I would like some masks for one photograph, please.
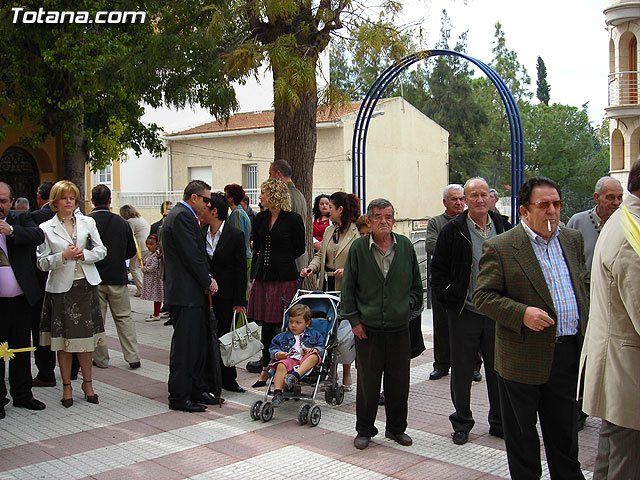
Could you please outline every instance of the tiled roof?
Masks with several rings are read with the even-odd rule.
[[[191,128],[182,131],[170,133],[165,135],[167,137],[182,135],[200,134],[217,132],[243,130],[259,128],[273,127],[274,114],[273,110],[266,111],[243,113],[239,113],[231,116],[227,124],[216,121],[210,122]],[[330,122],[335,121],[348,114],[358,111],[362,102],[353,102],[346,106],[335,107],[332,112],[328,107],[319,108],[316,115],[317,123]]]

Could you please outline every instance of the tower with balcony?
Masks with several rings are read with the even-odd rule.
[[[640,34],[640,1],[618,0],[609,0],[609,7],[604,10],[609,36],[609,54],[608,105],[606,109],[610,132],[610,174],[626,185],[630,166],[640,155],[640,106],[638,86],[640,71],[638,60],[638,38]]]

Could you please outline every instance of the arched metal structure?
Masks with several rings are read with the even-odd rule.
[[[366,179],[365,175],[366,161],[366,143],[369,124],[376,105],[390,83],[396,79],[403,71],[418,61],[442,55],[452,55],[465,59],[478,67],[491,81],[497,89],[505,107],[509,124],[511,139],[511,217],[515,225],[519,220],[516,204],[517,193],[524,180],[524,156],[522,124],[516,102],[506,85],[496,72],[481,61],[459,52],[445,49],[437,49],[424,51],[407,56],[383,72],[370,88],[362,103],[356,119],[352,144],[352,191],[360,198],[363,209],[366,208]]]

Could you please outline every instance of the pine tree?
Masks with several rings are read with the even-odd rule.
[[[540,102],[548,106],[550,99],[550,87],[547,81],[547,73],[545,64],[542,58],[538,55],[536,69],[537,67],[537,97]]]

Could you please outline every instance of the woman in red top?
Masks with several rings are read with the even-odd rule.
[[[331,224],[329,216],[329,196],[325,194],[320,194],[314,199],[313,214],[314,219],[313,226],[314,248],[317,252],[320,248],[324,232]]]

